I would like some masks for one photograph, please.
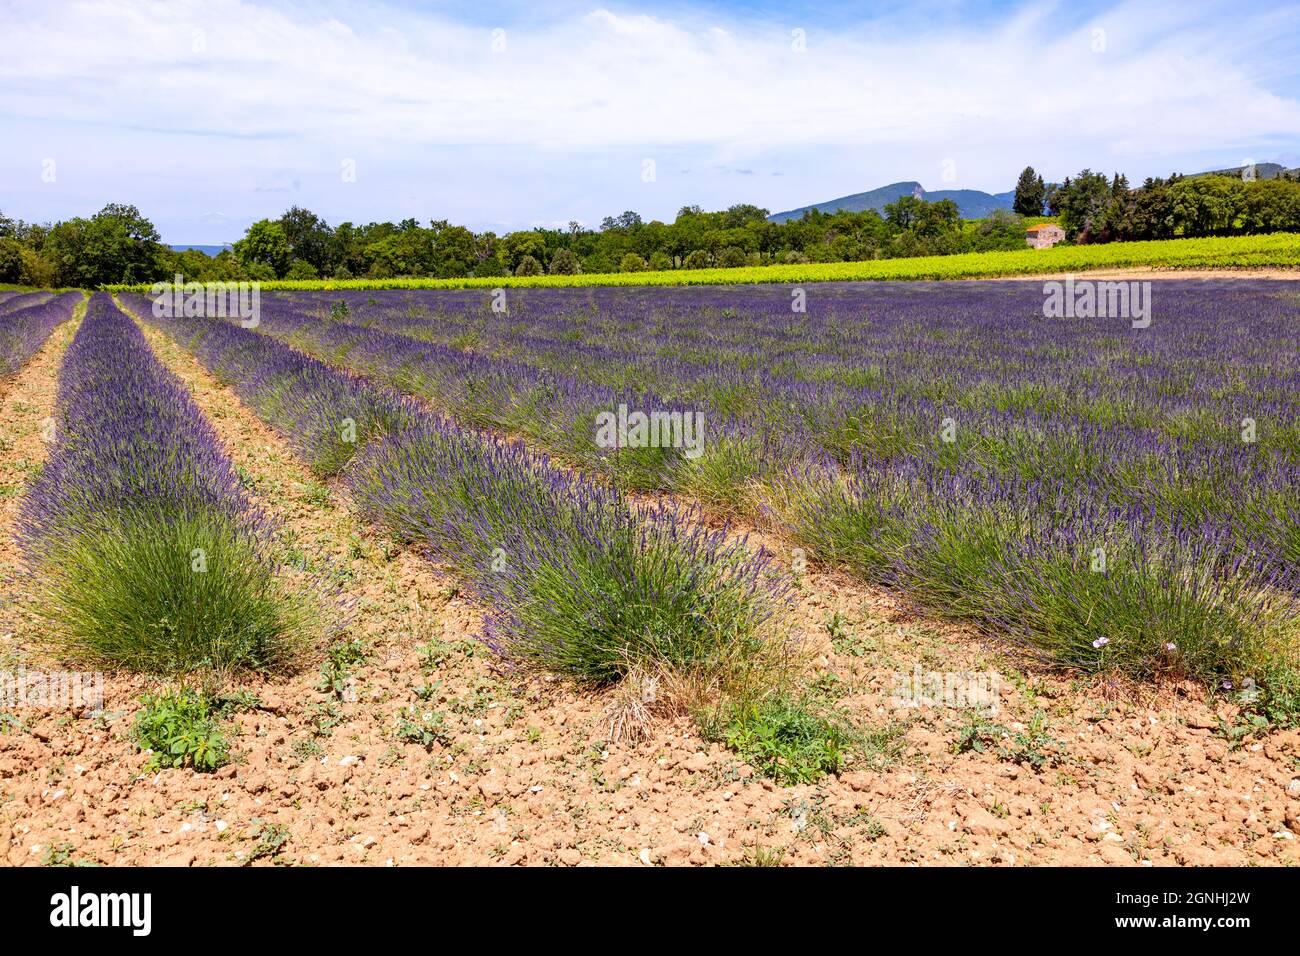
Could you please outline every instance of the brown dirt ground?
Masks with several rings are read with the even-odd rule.
[[[478,640],[484,615],[435,565],[360,525],[343,490],[317,485],[280,439],[191,358],[158,333],[145,330],[160,356],[187,384],[305,572],[337,583],[352,636],[369,649],[344,700],[316,690],[316,665],[280,681],[247,684],[261,704],[233,718],[234,763],[211,775],[178,769],[144,774],[146,759],[129,738],[143,679],[106,674],[104,713],[13,711],[20,724],[0,720],[0,858],[15,866],[59,859],[134,865],[346,864],[669,865],[778,861],[784,864],[1294,864],[1300,861],[1300,732],[1283,732],[1234,747],[1216,729],[1216,714],[1193,688],[1171,687],[1152,692],[1084,684],[1040,672],[955,628],[912,617],[894,598],[837,573],[814,570],[803,576],[789,627],[808,637],[811,677],[819,693],[893,745],[814,785],[779,787],[697,732],[687,719],[660,723],[640,746],[611,744],[605,698],[575,693],[559,682],[501,674]],[[1003,678],[996,722],[1012,735],[1025,732],[1037,713],[1046,721],[1043,766],[987,751],[952,752],[966,713],[950,708],[910,708],[893,704],[894,673],[919,666],[928,672],[995,668]],[[8,445],[0,459],[0,487],[12,487],[43,454],[38,423],[52,410],[54,373],[71,330],[64,327],[2,395]],[[4,666],[48,667],[21,607],[0,607]],[[407,709],[444,715],[445,739],[429,747],[398,741],[395,731]],[[0,513],[1,575],[17,561],[8,534],[16,498],[10,492]],[[831,640],[826,624],[836,611],[844,622]]]

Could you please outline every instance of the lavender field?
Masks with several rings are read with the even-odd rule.
[[[883,860],[949,859],[955,839],[991,838],[1035,860],[1220,859],[1237,845],[1227,781],[1269,779],[1289,795],[1294,772],[1281,748],[1300,731],[1300,375],[1293,282],[1154,281],[1129,315],[1048,317],[1050,287],[1040,282],[453,291],[265,292],[253,315],[171,312],[144,294],[9,295],[0,299],[6,414],[23,423],[0,458],[10,496],[5,618],[32,660],[104,672],[110,711],[136,716],[109,735],[87,718],[99,774],[142,786],[179,767],[170,801],[193,807],[212,772],[239,783],[243,854],[285,853],[264,820],[270,806],[309,860],[370,858],[358,833],[391,829],[384,855],[422,854],[400,818],[420,814],[441,835],[432,859],[474,830],[485,859],[511,859],[495,809],[513,803],[552,830],[614,798],[607,822],[562,838],[588,847],[587,834],[641,828],[612,859],[750,859],[777,840],[793,848],[791,786],[836,802],[835,816],[809,829],[811,852],[833,831],[843,854]],[[1133,833],[1157,812],[1169,825],[1132,851],[1097,842],[1096,822],[1075,812],[1079,800],[1122,811]],[[1278,858],[1287,810],[1268,803],[1249,858]],[[733,841],[726,849],[672,828],[691,802]],[[922,764],[944,781],[925,820],[911,817]],[[867,788],[882,788],[898,812],[863,820]],[[1015,820],[966,806],[998,806],[1011,785]],[[50,791],[43,764],[31,762],[30,787]],[[1233,770],[1200,765],[1210,745]],[[392,795],[358,810],[360,793]],[[219,832],[206,853],[230,854]],[[311,830],[324,812],[340,829]]]
[[[965,620],[1069,668],[1267,686],[1282,706],[1295,691],[1296,597],[1300,590],[1300,429],[1296,323],[1300,303],[1284,282],[1153,282],[1146,318],[1044,318],[1044,285],[1028,282],[661,289],[316,292],[266,294],[257,333],[381,388],[385,408],[407,401],[477,435],[512,438],[582,476],[583,495],[660,492],[702,508],[703,517],[775,529],[811,560],[847,567],[867,580],[896,589],[929,613]],[[437,537],[466,514],[421,513],[360,482],[376,510],[405,508],[402,522]],[[400,413],[373,415],[375,433],[398,433],[378,456],[408,464]],[[539,519],[515,514],[516,530]],[[443,549],[473,552],[459,539]]]

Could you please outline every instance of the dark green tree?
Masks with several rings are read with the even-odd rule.
[[[1032,166],[1027,166],[1021,173],[1016,185],[1013,203],[1013,210],[1021,216],[1042,216],[1046,195],[1046,186],[1041,176],[1036,173]]]

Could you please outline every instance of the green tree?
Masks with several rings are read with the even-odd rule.
[[[1080,238],[1086,242],[1091,234],[1100,230],[1104,216],[1112,200],[1111,182],[1102,174],[1085,169],[1072,180],[1067,179],[1053,196],[1062,227],[1070,238]]]
[[[1013,203],[1013,211],[1022,216],[1042,216],[1046,194],[1046,186],[1041,176],[1036,173],[1032,166],[1027,166],[1022,172],[1016,184]]]
[[[23,246],[18,240],[8,237],[2,237],[0,241],[0,283],[16,284],[20,282],[23,272]]]
[[[1212,175],[1184,178],[1170,187],[1170,196],[1175,227],[1180,228],[1183,235],[1190,237],[1228,234],[1232,232],[1244,199],[1246,184],[1234,177]]]
[[[291,250],[282,225],[278,222],[264,219],[253,223],[242,238],[233,244],[233,250],[236,256],[246,268],[257,265],[269,270],[277,278],[283,277],[289,268],[291,257]]]
[[[721,268],[738,268],[747,265],[747,258],[744,250],[736,246],[729,246],[721,250],[717,258],[717,265]]]
[[[93,288],[106,284],[151,281],[160,277],[166,264],[156,228],[132,205],[109,204],[89,219],[75,218],[55,225],[44,239],[42,253],[53,268],[58,285]]]
[[[287,240],[291,257],[309,263],[319,274],[328,268],[332,233],[325,221],[311,211],[295,205],[282,215],[279,222]]]
[[[969,242],[970,251],[1016,250],[1025,248],[1026,242],[1025,226],[1022,216],[1016,212],[1000,209],[994,211],[988,216],[981,220]]]

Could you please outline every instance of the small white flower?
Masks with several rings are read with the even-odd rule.
[[[1177,650],[1177,646],[1174,642],[1170,642],[1165,644],[1166,651],[1173,652]]]
[[[1095,649],[1099,649],[1108,644],[1109,642],[1109,638],[1103,636],[1095,640],[1092,645]]]

